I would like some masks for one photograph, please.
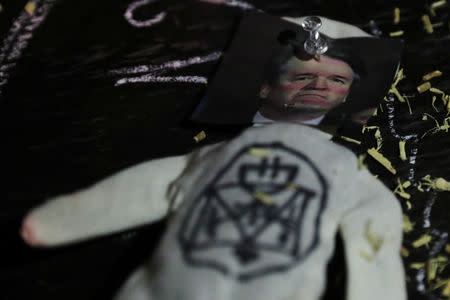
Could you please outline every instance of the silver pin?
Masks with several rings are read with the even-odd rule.
[[[326,39],[321,36],[319,32],[319,29],[322,25],[321,19],[315,16],[306,17],[302,23],[302,26],[305,31],[309,32],[309,38],[305,41],[304,46],[305,51],[309,54],[314,56],[318,58],[328,50],[328,45]]]

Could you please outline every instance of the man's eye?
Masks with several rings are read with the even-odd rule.
[[[345,84],[345,81],[339,78],[332,78],[333,81],[337,83],[344,84]]]
[[[311,80],[312,78],[312,76],[298,76],[294,78],[294,81],[300,81]]]

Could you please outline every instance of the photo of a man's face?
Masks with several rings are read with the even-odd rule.
[[[327,112],[346,101],[351,86],[357,75],[350,65],[342,60],[325,56],[321,56],[319,60],[309,57],[301,57],[291,56],[284,64],[279,66],[278,74],[266,81],[262,86],[260,91],[261,105],[258,111],[263,118],[275,121],[281,120],[290,121],[294,121],[319,124]]]
[[[208,90],[190,118],[201,123],[222,124],[251,124],[279,122],[292,122],[310,125],[319,125],[323,128],[337,128],[348,125],[365,124],[375,111],[378,104],[387,93],[397,70],[403,44],[400,40],[375,38],[351,25],[321,18],[327,33],[321,33],[321,37],[326,41],[327,49],[319,55],[310,54],[304,46],[310,35],[297,23],[260,13],[246,17],[242,21],[230,47],[225,51],[222,62],[212,81],[208,83]]]

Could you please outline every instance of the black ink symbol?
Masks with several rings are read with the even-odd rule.
[[[327,183],[317,168],[308,157],[279,143],[271,144],[256,144],[242,148],[205,188],[193,202],[185,216],[179,234],[179,239],[185,259],[191,265],[212,268],[242,280],[247,280],[277,271],[283,271],[300,262],[314,250],[319,241],[320,219],[327,200]],[[250,149],[264,149],[269,154],[263,157],[252,155]]]

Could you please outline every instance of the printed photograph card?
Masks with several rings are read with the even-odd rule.
[[[328,50],[319,57],[307,54],[303,45],[310,35],[301,25],[262,13],[256,13],[243,18],[232,42],[226,52],[217,72],[209,83],[207,91],[191,116],[191,120],[202,123],[217,124],[237,124],[268,123],[280,121],[339,127],[346,122],[365,124],[389,90],[400,62],[403,42],[397,39],[369,37],[332,38],[320,32],[320,36],[327,40]]]

